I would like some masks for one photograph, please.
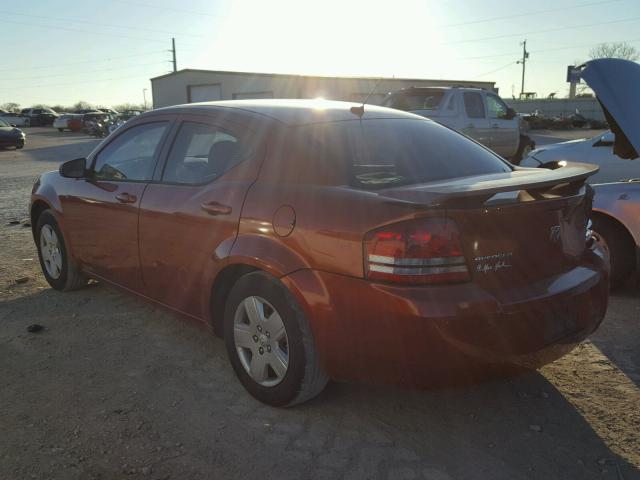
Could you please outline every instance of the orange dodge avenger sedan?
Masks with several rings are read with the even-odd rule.
[[[510,366],[535,368],[560,357],[597,328],[606,312],[608,296],[607,261],[591,237],[588,225],[593,191],[584,182],[598,167],[577,164],[556,170],[517,168],[470,139],[423,117],[382,107],[329,101],[260,100],[192,104],[161,109],[140,115],[105,139],[88,157],[69,161],[35,181],[31,203],[33,233],[44,275],[53,289],[78,289],[91,278],[107,281],[208,325],[225,340],[231,364],[243,386],[260,401],[277,406],[294,405],[316,396],[330,379],[427,385],[439,376],[477,369]]]

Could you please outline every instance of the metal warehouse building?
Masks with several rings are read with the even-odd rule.
[[[237,99],[274,98],[315,98],[320,97],[333,100],[362,101],[380,80],[376,88],[376,93],[370,97],[368,103],[380,103],[386,93],[408,87],[445,86],[470,86],[490,89],[494,89],[494,82],[488,82],[397,78],[353,77],[334,77],[219,71],[186,69],[157,77],[151,79],[154,108],[194,102]]]

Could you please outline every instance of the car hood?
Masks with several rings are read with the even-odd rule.
[[[612,131],[616,134],[615,153],[623,158],[637,158],[640,151],[640,88],[640,64],[631,61],[619,59],[598,59],[586,63],[582,71],[581,76],[596,95],[602,106],[608,121],[611,123]]]
[[[17,134],[19,134],[23,132],[19,129],[14,127],[0,127],[0,135],[3,136],[14,136]]]

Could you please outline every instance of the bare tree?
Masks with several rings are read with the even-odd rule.
[[[19,110],[20,105],[18,103],[12,102],[8,102],[0,105],[0,109],[10,112],[14,112]]]
[[[94,109],[95,107],[91,104],[85,101],[80,100],[71,107],[73,111],[82,110]]]
[[[614,42],[612,43],[603,43],[598,45],[590,50],[589,55],[590,59],[607,58],[615,58],[624,59],[632,61],[637,61],[640,57],[640,52],[633,46],[626,42]]]

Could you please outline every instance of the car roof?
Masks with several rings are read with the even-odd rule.
[[[349,110],[353,107],[361,107],[361,103],[334,101],[319,99],[259,99],[257,100],[240,100],[194,103],[163,108],[153,111],[165,113],[171,112],[180,113],[185,113],[210,110],[231,109],[251,113],[268,117],[288,125],[298,125],[359,119],[357,115]],[[424,118],[410,113],[375,105],[365,104],[363,119],[382,118],[408,118],[425,120]]]
[[[484,89],[479,87],[467,86],[458,86],[455,85],[451,86],[412,86],[400,89],[389,93],[389,95],[400,94],[405,93],[427,91],[442,91],[444,92],[452,90],[479,91],[477,92],[487,91]]]

